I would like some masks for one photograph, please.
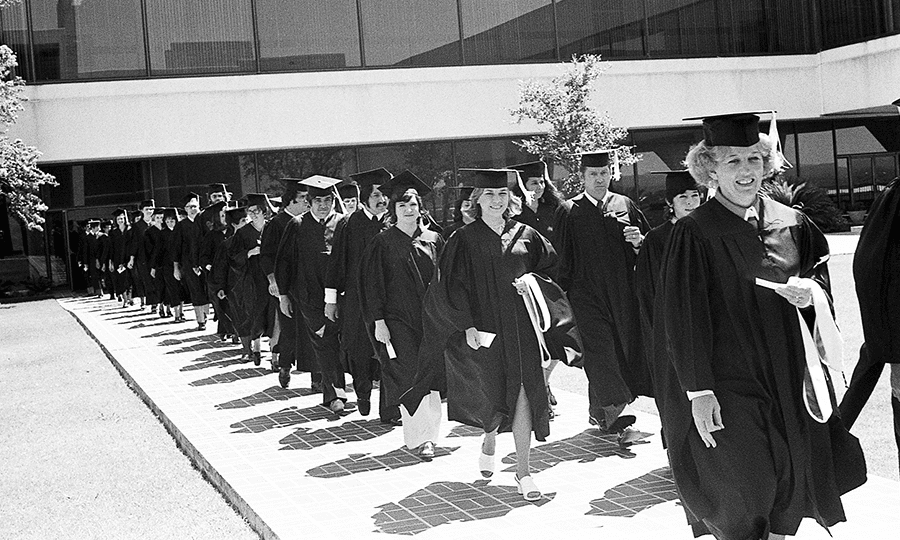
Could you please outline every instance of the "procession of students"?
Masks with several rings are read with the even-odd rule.
[[[318,175],[284,180],[278,212],[267,194],[248,194],[234,203],[224,185],[212,185],[207,208],[201,212],[199,195],[185,195],[181,208],[156,208],[152,200],[140,204],[140,221],[129,227],[127,211],[116,211],[113,231],[105,233],[92,221],[78,254],[94,292],[111,294],[126,306],[134,302],[176,322],[184,321],[182,306],[190,302],[200,331],[214,316],[219,337],[241,344],[244,361],[262,364],[262,338],[269,337],[271,368],[286,389],[295,370],[311,372],[313,387],[333,414],[346,414],[348,382],[352,383],[359,415],[372,415],[372,389],[379,385],[377,415],[384,424],[402,425],[405,445],[426,460],[434,457],[445,399],[449,419],[484,430],[478,468],[485,477],[493,476],[498,432],[512,432],[516,450],[516,485],[526,501],[543,497],[528,464],[531,440],[549,437],[556,399],[551,390],[551,372],[559,362],[584,369],[588,382],[587,422],[625,446],[651,435],[639,430],[630,404],[640,395],[655,398],[675,481],[693,532],[730,540],[781,538],[795,533],[802,517],[813,517],[825,528],[845,519],[839,496],[865,482],[865,463],[858,442],[842,424],[828,367],[835,367],[825,237],[803,213],[758,195],[763,180],[784,168],[776,139],[759,133],[757,112],[703,118],[704,139],[685,152],[687,170],[664,171],[670,218],[653,230],[633,200],[609,189],[618,178],[617,149],[593,149],[580,154],[584,192],[564,202],[551,181],[547,165],[539,160],[498,169],[471,169],[457,191],[455,222],[442,232],[421,202],[432,188],[409,170],[395,175],[383,168],[358,173],[345,180]]]

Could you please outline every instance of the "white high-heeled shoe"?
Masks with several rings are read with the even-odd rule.
[[[537,487],[532,478],[531,475],[526,476],[520,479],[516,473],[515,477],[517,485],[517,490],[519,494],[523,495],[523,498],[527,501],[533,502],[541,499],[542,495],[541,491]]]
[[[479,457],[479,467],[481,474],[484,478],[490,478],[493,474],[494,470],[495,456],[494,454],[486,454],[482,451]]]

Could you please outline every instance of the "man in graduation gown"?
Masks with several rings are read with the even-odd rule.
[[[155,202],[152,198],[139,203],[140,218],[133,223],[131,229],[131,251],[134,258],[133,274],[134,278],[134,294],[140,298],[140,304],[141,308],[152,304],[147,300],[148,292],[152,288],[149,272],[150,268],[148,262],[149,253],[145,249],[145,236],[150,226],[155,207]]]
[[[280,180],[284,187],[281,197],[282,203],[280,211],[267,223],[260,240],[260,266],[267,279],[269,293],[277,303],[280,294],[275,277],[275,265],[278,248],[288,223],[308,210],[307,187],[301,184],[301,179],[285,178]],[[279,381],[285,389],[290,381],[290,370],[298,359],[298,354],[308,350],[306,333],[299,324],[301,319],[287,316],[278,309],[277,314],[279,333],[278,343],[273,349],[273,371],[280,371]]]
[[[619,174],[614,149],[582,154],[581,173],[586,191],[561,205],[557,211],[555,231],[560,259],[557,282],[567,293],[582,333],[584,350],[583,363],[588,382],[590,423],[605,431],[618,434],[622,442],[638,434],[628,428],[637,419],[628,407],[637,395],[651,394],[649,375],[641,353],[640,324],[637,301],[634,290],[634,264],[645,234],[651,229],[643,214],[631,199],[623,195],[609,191],[610,181]]]
[[[198,217],[200,212],[199,197],[196,193],[190,193],[183,198],[183,205],[186,217],[178,222],[174,230],[175,261],[174,270],[176,279],[183,282],[186,286],[190,295],[190,300],[194,310],[199,330],[205,330],[209,306],[206,287],[199,259],[200,240],[203,234],[200,221]]]
[[[653,396],[660,411],[664,408],[663,398],[666,372],[668,371],[668,361],[658,365],[655,359],[666,359],[666,343],[664,329],[655,328],[654,319],[654,303],[661,271],[662,258],[668,245],[669,237],[676,221],[695,210],[702,201],[699,187],[687,170],[655,172],[650,174],[665,174],[665,199],[671,217],[660,225],[647,233],[636,261],[635,274],[635,283],[640,311],[644,354],[651,374],[653,386]]]
[[[208,185],[208,207],[219,202],[230,202],[232,198],[232,193],[228,191],[227,186],[223,183],[213,183]]]
[[[301,216],[295,217],[288,223],[276,256],[275,277],[279,293],[280,310],[289,317],[301,317],[315,355],[316,369],[321,375],[323,391],[323,404],[336,413],[343,412],[346,399],[343,373],[340,362],[340,348],[337,324],[325,316],[325,284],[335,229],[343,214],[335,211],[336,192],[334,188],[341,180],[318,175],[302,180],[308,188],[310,210]]]
[[[900,181],[895,179],[874,202],[869,211],[854,256],[853,269],[862,320],[865,342],[860,351],[860,358],[853,372],[851,383],[840,404],[841,417],[846,427],[850,429],[868,400],[887,363],[891,365],[892,408],[896,443],[900,455]]]
[[[360,414],[365,417],[370,413],[373,382],[378,377],[379,365],[369,337],[371,333],[360,309],[360,294],[357,277],[364,252],[371,244],[374,237],[384,229],[383,219],[386,215],[387,199],[379,188],[393,177],[386,169],[380,168],[351,175],[361,203],[357,211],[348,214],[336,226],[332,253],[325,284],[325,314],[330,320],[338,322],[340,329],[341,355],[343,369],[352,376]],[[385,400],[380,398],[380,418],[383,423],[399,423],[400,413],[396,405],[387,406]]]

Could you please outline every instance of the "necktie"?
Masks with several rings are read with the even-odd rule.
[[[758,218],[758,214],[754,206],[750,206],[745,212],[744,219],[749,223],[756,229],[758,229],[758,225],[759,221]]]

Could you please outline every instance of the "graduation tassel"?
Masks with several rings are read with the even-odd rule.
[[[770,139],[771,149],[772,153],[777,153],[783,161],[783,166],[784,170],[793,168],[793,165],[787,160],[786,156],[784,156],[777,127],[776,111],[772,110],[771,113],[772,118],[770,123],[768,135]]]
[[[618,156],[618,152],[614,150],[611,152],[612,162],[612,177],[614,181],[619,181],[621,178],[621,173],[620,169]]]

